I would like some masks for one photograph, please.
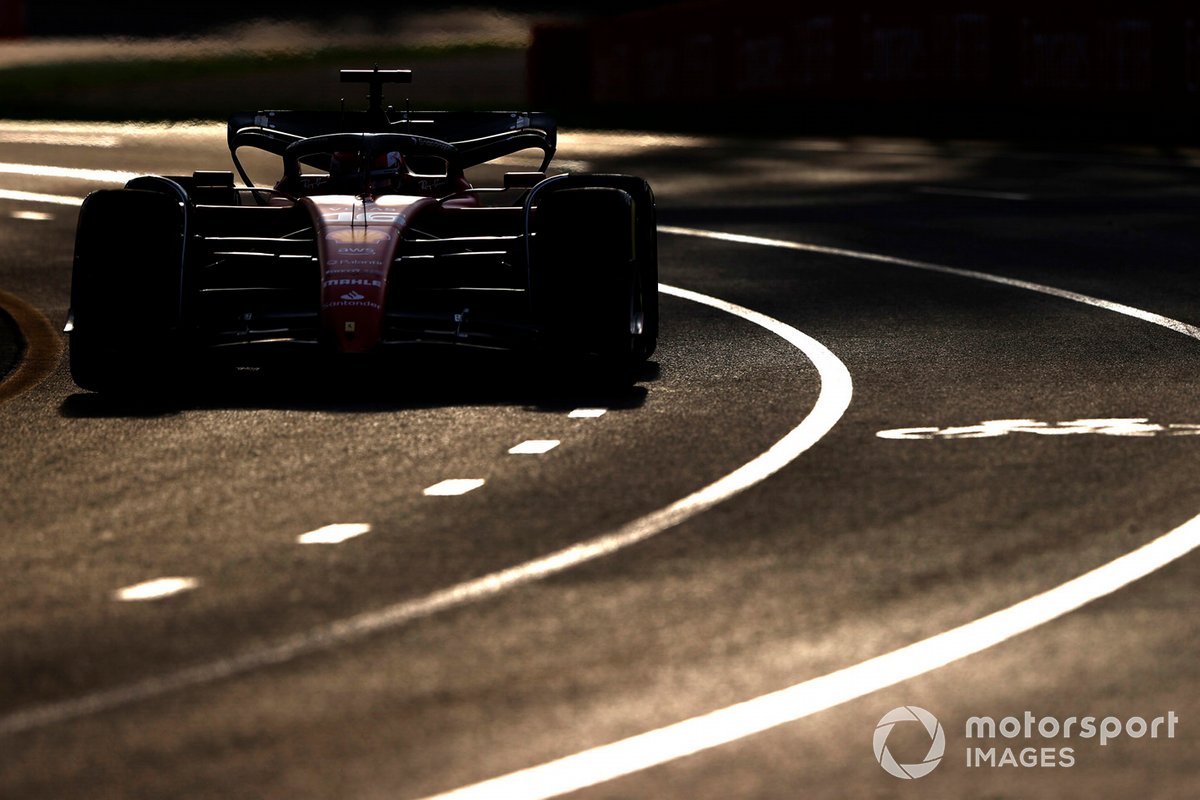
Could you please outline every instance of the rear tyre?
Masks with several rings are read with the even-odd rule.
[[[163,389],[175,372],[171,360],[179,326],[180,290],[184,242],[184,216],[178,200],[168,195],[149,191],[121,189],[94,192],[83,202],[77,227],[71,293],[70,369],[74,382],[83,389],[110,394]]]

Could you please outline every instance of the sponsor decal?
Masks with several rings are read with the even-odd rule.
[[[339,266],[339,268],[328,268],[331,266],[327,261],[325,273],[325,276],[346,275],[362,276],[364,273],[376,275],[381,275],[381,265],[375,261],[365,263],[357,261],[339,261],[333,263],[333,266]]]
[[[323,309],[354,308],[364,308],[378,310],[382,308],[381,304],[365,300],[359,301],[346,301],[341,300],[324,304]]]
[[[360,286],[378,288],[382,288],[384,284],[381,278],[336,278],[325,280],[323,284],[326,287],[351,286]]]
[[[328,224],[350,224],[354,223],[383,224],[404,223],[405,215],[399,212],[379,210],[364,212],[357,210],[348,210],[342,211],[333,210],[323,213],[323,219]]]
[[[344,245],[363,245],[378,244],[392,240],[391,228],[355,228],[345,227],[333,229],[326,236],[326,241],[336,247]]]

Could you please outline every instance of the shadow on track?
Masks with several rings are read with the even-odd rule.
[[[76,393],[66,398],[59,409],[66,418],[151,418],[204,409],[258,409],[307,410],[346,413],[384,413],[407,409],[453,406],[520,406],[553,414],[581,407],[636,408],[644,404],[649,389],[641,384],[659,379],[658,362],[646,362],[633,374],[616,374],[590,362],[562,363],[508,353],[463,352],[424,354],[398,359],[371,359],[353,363],[319,362],[282,364],[237,368],[207,366],[173,378],[143,383],[139,388],[116,394]]]

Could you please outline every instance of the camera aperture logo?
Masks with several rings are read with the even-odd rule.
[[[876,727],[873,739],[874,754],[881,767],[890,774],[898,778],[909,780],[923,777],[933,771],[941,761],[945,750],[945,734],[942,726],[936,717],[925,709],[915,706],[906,706],[893,709],[882,717]],[[898,763],[887,748],[887,739],[895,725],[905,722],[913,722],[921,724],[929,735],[931,742],[929,750],[921,762],[905,764]]]

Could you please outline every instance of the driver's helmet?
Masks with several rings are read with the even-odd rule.
[[[372,162],[369,180],[371,190],[377,193],[381,193],[398,190],[402,187],[404,179],[407,175],[407,170],[404,159],[401,153],[397,151],[389,151],[388,153],[377,156]]]
[[[380,194],[397,191],[402,187],[407,171],[402,154],[396,150],[379,155],[372,159],[368,170],[362,156],[357,151],[338,151],[331,154],[329,169],[330,179],[334,184],[348,189],[369,191],[374,194]]]

